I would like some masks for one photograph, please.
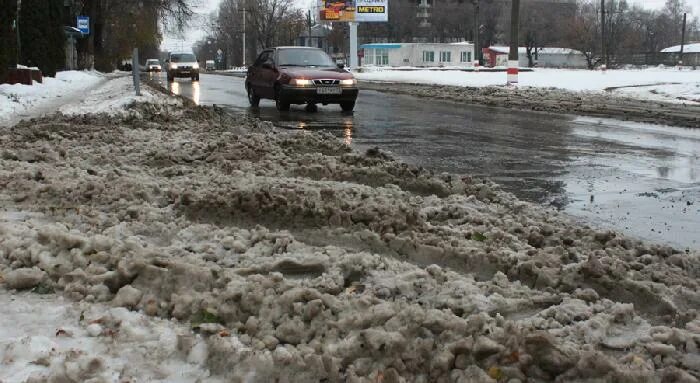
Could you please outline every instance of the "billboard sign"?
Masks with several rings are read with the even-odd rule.
[[[78,16],[77,19],[77,27],[83,35],[89,35],[90,33],[89,17],[85,16]]]
[[[328,22],[388,22],[388,0],[320,0],[320,20]]]

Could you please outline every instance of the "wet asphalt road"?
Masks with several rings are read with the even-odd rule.
[[[440,172],[461,173],[490,178],[522,199],[556,207],[593,226],[613,228],[639,238],[671,244],[680,248],[700,249],[700,130],[656,126],[610,120],[546,114],[450,103],[362,90],[354,115],[343,114],[337,105],[321,106],[318,113],[307,113],[302,106],[292,106],[292,112],[280,114],[270,100],[263,100],[259,109],[249,109],[242,78],[202,74],[199,84],[181,78],[169,86],[171,92],[188,97],[203,105],[215,104],[235,112],[253,114],[282,128],[332,131],[347,143],[361,150],[376,146],[392,152],[402,160]]]

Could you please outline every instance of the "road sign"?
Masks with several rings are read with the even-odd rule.
[[[388,22],[388,0],[320,0],[320,21],[343,22]]]
[[[89,17],[85,16],[78,16],[77,19],[77,27],[83,35],[87,35],[90,34],[90,26]]]

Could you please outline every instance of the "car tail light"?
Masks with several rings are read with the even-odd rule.
[[[290,84],[296,86],[302,86],[300,87],[306,86],[310,86],[312,85],[312,81],[308,79],[291,79]]]

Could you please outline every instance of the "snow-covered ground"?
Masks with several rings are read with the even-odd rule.
[[[36,83],[32,86],[19,84],[0,84],[0,126],[8,123],[19,115],[34,116],[33,112],[56,109],[68,100],[79,95],[89,89],[93,88],[107,79],[100,72],[82,71],[66,71],[58,72],[55,78],[44,77],[42,84]]]
[[[602,71],[556,69],[536,69],[531,72],[523,72],[519,74],[519,87],[557,88],[574,91],[603,92],[612,87],[611,93],[637,98],[661,100],[675,102],[691,102],[700,104],[700,70],[668,68],[650,68],[646,69],[625,69]],[[417,71],[404,71],[377,68],[366,72],[356,73],[356,77],[361,80],[446,85],[472,87],[503,86],[506,81],[506,73],[482,72],[445,72],[421,70]]]
[[[273,130],[270,124],[241,115],[231,116],[205,108],[185,108],[170,103],[140,104],[95,98],[94,104],[126,109],[125,113],[54,116],[0,131],[0,284],[0,343],[0,379],[22,382],[55,382],[192,381],[210,376],[228,382],[548,382],[697,382],[700,374],[699,254],[634,240],[609,231],[582,226],[557,213],[517,200],[491,183],[465,176],[434,173],[395,161],[378,149],[356,154],[332,135]]]

